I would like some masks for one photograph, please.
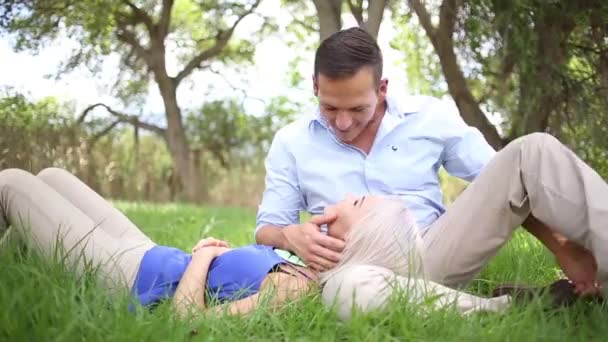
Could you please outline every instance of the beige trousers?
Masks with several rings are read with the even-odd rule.
[[[88,264],[97,267],[100,285],[111,291],[130,289],[133,284],[144,254],[155,244],[144,234],[124,215],[85,184],[67,171],[56,168],[47,168],[36,176],[20,169],[7,169],[0,172],[0,203],[1,207],[0,228],[13,227],[24,240],[40,250],[47,257],[65,257],[69,267],[81,273]]]
[[[495,156],[478,176],[436,222],[430,226],[424,236],[423,267],[427,279],[451,287],[465,287],[511,237],[514,231],[531,214],[551,228],[591,251],[598,262],[598,279],[608,290],[608,185],[599,175],[556,139],[548,134],[536,133],[515,140],[499,152]],[[348,288],[361,293],[375,293],[374,289],[365,288],[379,281],[369,279],[376,277],[379,272],[359,272],[356,277],[352,276],[335,279],[332,286]],[[344,305],[364,307],[381,307],[383,303],[377,303],[379,297],[365,295],[353,297],[351,293],[340,294],[356,300],[346,301]]]

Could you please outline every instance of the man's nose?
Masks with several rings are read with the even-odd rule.
[[[336,128],[343,131],[349,129],[352,124],[352,119],[349,114],[342,112],[338,114],[337,114],[335,122],[336,124]]]

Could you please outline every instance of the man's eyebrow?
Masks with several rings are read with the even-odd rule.
[[[364,105],[355,106],[350,108],[351,110],[356,109],[363,109],[368,108],[371,106],[368,104]]]
[[[334,108],[336,107],[332,105],[327,103],[321,102],[320,104],[321,106]]]

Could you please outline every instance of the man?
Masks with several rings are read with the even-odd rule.
[[[601,225],[608,225],[608,187],[598,175],[552,137],[541,133],[520,139],[496,154],[477,129],[468,126],[441,101],[427,97],[403,97],[399,101],[387,96],[388,80],[382,78],[382,54],[374,39],[361,28],[339,31],[321,43],[316,53],[313,81],[315,95],[320,103],[317,115],[299,119],[277,132],[266,160],[266,189],[257,215],[256,242],[295,252],[309,266],[320,271],[334,267],[345,242],[324,235],[321,227],[335,218],[322,214],[324,206],[339,201],[348,193],[400,195],[414,213],[423,235],[425,252],[424,263],[425,271],[432,280],[453,287],[466,285],[509,238],[513,230],[521,224],[552,251],[569,278],[575,281],[579,294],[596,293],[596,261],[587,249],[608,241]],[[437,171],[441,165],[452,175],[472,182],[447,211],[443,206]],[[362,282],[375,274],[344,276],[345,281]],[[309,222],[299,223],[299,214],[302,209],[316,215]],[[598,260],[601,270],[608,270],[607,260]],[[602,280],[608,278],[602,271]]]

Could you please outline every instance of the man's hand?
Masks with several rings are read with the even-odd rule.
[[[344,241],[331,237],[320,232],[320,225],[332,223],[336,218],[335,214],[326,214],[322,215],[314,216],[306,223],[298,225],[293,225],[283,228],[283,233],[288,243],[291,250],[301,258],[310,267],[318,271],[325,271],[335,266],[340,258],[340,254],[344,247]]]
[[[597,284],[597,264],[595,259],[591,252],[584,248],[578,245],[568,241],[562,247],[559,253],[556,254],[556,258],[558,263],[568,278],[575,283],[575,292],[581,296],[594,295],[599,293],[600,289]]]

